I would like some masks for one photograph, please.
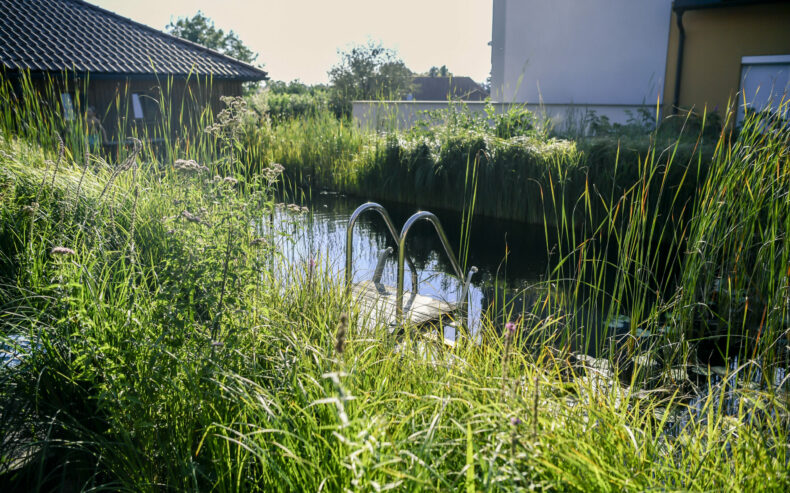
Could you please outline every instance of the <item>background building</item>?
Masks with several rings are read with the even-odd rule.
[[[722,114],[727,105],[739,100],[738,118],[743,116],[743,103],[756,110],[775,105],[778,100],[788,95],[790,67],[790,2],[765,0],[675,0],[670,28],[664,96],[669,111],[688,108],[715,110]]]
[[[207,104],[213,105],[215,113],[221,108],[219,97],[223,95],[242,95],[242,83],[267,79],[267,74],[262,70],[196,44],[161,32],[80,0],[0,0],[0,76],[11,82],[19,95],[25,74],[36,89],[49,101],[60,105],[65,121],[86,115],[90,107],[106,131],[105,146],[121,131],[154,129],[160,117],[160,103],[175,107],[174,119],[185,101],[190,103],[186,111],[198,111]],[[169,127],[178,130],[180,122],[189,120],[181,118]]]
[[[664,114],[691,109],[716,109],[721,115],[737,94],[758,110],[787,93],[790,64],[790,2],[782,0],[559,0],[548,2],[541,0],[493,0],[491,95],[495,101],[524,103],[545,109],[559,123],[592,110],[614,122],[625,122],[641,109],[654,115],[658,104]]]
[[[591,110],[614,121],[625,121],[636,109],[645,108],[654,113],[657,100],[663,95],[665,75],[667,44],[671,14],[671,0],[633,1],[629,0],[493,0],[491,95],[494,101],[527,103],[531,106],[541,106],[559,122],[569,115],[579,116],[581,112]]]

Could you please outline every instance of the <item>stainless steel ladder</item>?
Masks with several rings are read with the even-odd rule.
[[[473,265],[465,276],[459,263],[451,247],[439,220],[433,213],[425,211],[418,212],[409,217],[399,235],[385,207],[375,202],[368,202],[360,206],[352,213],[347,224],[345,280],[347,288],[351,286],[352,280],[353,240],[353,228],[360,215],[365,212],[370,210],[378,212],[383,219],[391,235],[398,246],[397,280],[396,297],[396,325],[401,326],[403,322],[403,302],[405,267],[407,261],[411,270],[412,292],[416,295],[418,288],[418,282],[416,269],[411,258],[406,256],[405,250],[408,234],[412,226],[419,221],[426,220],[432,224],[440,240],[456,276],[462,281],[462,288],[460,297],[456,305],[458,320],[462,322],[466,319],[468,291],[472,276],[477,272],[477,268]],[[392,252],[391,247],[382,251],[378,261],[373,281],[378,285],[386,255]]]

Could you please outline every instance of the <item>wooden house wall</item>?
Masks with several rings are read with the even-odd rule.
[[[48,104],[60,105],[59,94],[65,92],[71,93],[76,116],[84,118],[89,107],[93,108],[107,134],[107,140],[112,142],[134,135],[160,139],[162,129],[169,129],[171,136],[193,131],[201,131],[206,122],[200,115],[208,105],[215,116],[225,105],[220,101],[220,96],[242,96],[241,82],[224,80],[169,78],[152,79],[132,78],[109,78],[105,76],[85,79],[39,77],[32,79],[33,85],[45,100],[56,99]],[[139,94],[142,99],[151,98],[143,108],[143,119],[134,118],[132,94]],[[159,112],[160,103],[170,115],[170,121],[163,125],[163,115]]]

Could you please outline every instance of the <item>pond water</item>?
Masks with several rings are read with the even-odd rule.
[[[472,333],[476,331],[483,316],[494,316],[500,328],[508,320],[515,319],[522,310],[529,311],[539,295],[545,292],[545,280],[556,259],[547,254],[554,245],[547,245],[545,229],[541,226],[477,217],[472,224],[468,266],[476,266],[479,272],[473,276],[469,292],[469,322]],[[366,201],[361,198],[322,193],[309,200],[309,213],[297,214],[279,207],[275,214],[275,229],[287,233],[278,240],[279,249],[291,265],[308,265],[312,261],[328,269],[341,281],[344,276],[347,222],[354,210]],[[702,417],[711,394],[716,404],[722,398],[728,415],[737,415],[740,389],[751,385],[766,389],[785,389],[790,378],[784,368],[774,368],[765,378],[760,369],[742,368],[734,357],[725,367],[697,368],[698,385],[688,407],[678,411],[669,430],[670,434],[679,432],[692,416]],[[418,269],[419,293],[453,303],[457,301],[461,290],[461,281],[456,278],[436,233],[427,221],[420,221],[411,229],[406,249]],[[396,247],[382,218],[372,210],[360,216],[355,226],[353,241],[353,282],[371,279],[381,251],[389,246]],[[607,335],[621,334],[629,328],[628,317],[618,316],[609,321],[605,331],[603,321],[586,314],[583,326],[588,327],[590,346],[573,348],[595,356],[601,348],[601,343]],[[455,252],[459,251],[461,224],[461,214],[455,211],[430,210],[438,216]],[[413,206],[380,202],[388,211],[398,232],[409,216],[419,210]],[[396,285],[396,257],[393,253],[387,260],[382,278],[384,285]],[[687,380],[694,372],[683,368],[681,380]],[[445,329],[445,337],[452,340],[455,331]],[[410,289],[410,275],[406,272],[406,289]],[[606,377],[610,385],[616,381],[612,374]],[[602,359],[597,364],[607,366],[609,361]],[[708,373],[712,387],[706,387]],[[501,314],[503,305],[508,314]]]
[[[529,309],[530,291],[537,288],[546,277],[550,264],[544,229],[540,226],[486,218],[475,218],[472,224],[470,246],[465,272],[473,265],[479,270],[472,278],[469,293],[469,324],[474,330],[485,312],[497,311],[503,319]],[[310,213],[296,214],[281,206],[275,214],[275,229],[286,234],[277,240],[279,250],[291,264],[308,264],[312,261],[329,268],[341,279],[344,275],[347,225],[350,214],[366,200],[323,192],[308,202]],[[418,270],[419,294],[454,303],[459,299],[462,283],[455,275],[437,234],[429,222],[420,220],[409,232],[407,252]],[[397,247],[380,215],[372,210],[361,215],[355,224],[353,242],[353,282],[372,279],[381,250],[392,246],[394,253],[387,258],[382,278],[384,285],[395,286],[397,281]],[[459,256],[462,218],[458,211],[431,210],[440,220],[455,254]],[[416,207],[383,202],[398,232],[409,216],[418,211]],[[407,265],[405,288],[411,290],[411,280]],[[503,307],[508,312],[502,316]]]

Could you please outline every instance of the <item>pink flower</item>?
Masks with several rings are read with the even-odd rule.
[[[515,333],[516,329],[516,327],[515,323],[511,322],[507,322],[505,326],[505,329],[511,334]]]

